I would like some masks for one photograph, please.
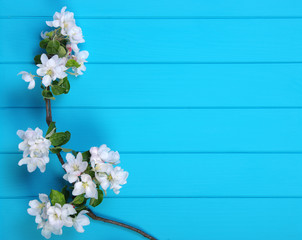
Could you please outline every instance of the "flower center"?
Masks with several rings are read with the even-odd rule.
[[[53,73],[54,72],[50,69],[45,73],[48,75],[52,75]]]
[[[88,183],[87,182],[83,182],[83,184],[82,184],[85,189],[88,187]]]
[[[73,165],[74,172],[75,171],[79,171],[79,166],[75,164],[76,165]]]
[[[113,179],[111,175],[109,175],[108,178],[109,182],[110,181]]]

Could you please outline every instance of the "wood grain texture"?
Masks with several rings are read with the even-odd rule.
[[[127,184],[122,188],[120,195],[113,194],[112,191],[108,191],[108,196],[116,198],[141,197],[147,198],[168,197],[195,198],[199,197],[203,198],[254,197],[302,197],[302,167],[301,154],[196,154],[121,154],[121,166],[130,173]],[[1,188],[0,197],[4,198],[31,196],[37,196],[38,193],[49,193],[51,187],[59,190],[67,183],[62,177],[64,172],[56,156],[52,156],[46,172],[42,174],[38,170],[33,173],[27,173],[26,166],[20,167],[16,163],[21,159],[22,153],[17,154],[0,154],[0,182],[5,182]]]
[[[68,95],[59,96],[53,103],[53,107],[117,107],[121,108],[134,107],[146,108],[161,107],[171,108],[186,107],[236,107],[302,107],[302,64],[87,64],[87,70],[83,76],[70,77],[71,89]],[[0,64],[0,71],[4,80],[0,92],[1,99],[0,107],[44,107],[44,102],[41,97],[40,80],[36,81],[37,87],[33,90],[27,90],[27,84],[16,74],[24,70],[36,73],[37,66],[30,64]]]
[[[208,1],[202,0],[160,0],[155,0],[151,1],[145,0],[130,0],[126,2],[122,0],[117,0],[107,1],[101,0],[96,2],[95,0],[88,0],[84,2],[79,0],[75,0],[71,1],[63,0],[57,2],[43,1],[38,4],[33,0],[25,1],[19,0],[15,0],[13,5],[10,1],[4,1],[1,5],[0,17],[5,17],[52,16],[55,11],[60,11],[61,7],[66,5],[70,11],[74,11],[77,18],[80,17],[176,17],[174,16],[183,17],[225,17],[244,17],[248,16],[265,17],[273,17],[277,16],[286,17],[292,17],[301,16],[302,5],[300,0],[290,0],[286,1],[278,0],[256,0],[252,1],[242,0],[229,0],[231,1],[217,0]]]
[[[302,235],[302,225],[301,221],[302,209],[302,199],[193,199],[195,198],[187,199],[136,199],[131,198],[129,199],[109,199],[103,202],[101,206],[97,208],[97,212],[101,214],[125,221],[141,227],[146,231],[151,233],[159,239],[164,239],[183,240],[190,236],[190,239],[197,240],[203,239],[216,240],[240,240],[271,239],[282,240],[286,239],[297,240],[301,239]],[[29,238],[33,240],[41,239],[41,235],[37,230],[34,221],[34,217],[28,215],[26,212],[28,202],[31,198],[26,199],[14,199],[0,200],[1,206],[14,206],[1,225],[1,236],[5,239],[16,239]],[[123,229],[98,222],[92,222],[90,226],[84,228],[87,230],[82,234],[77,233],[74,229],[66,228],[63,229],[64,239],[83,240],[91,240],[96,238],[96,234],[101,238],[110,240],[111,239],[135,240],[144,239],[136,234]],[[62,237],[53,237],[52,239],[62,239]],[[135,213],[132,209],[136,209]]]
[[[90,52],[89,62],[105,62],[109,63],[126,62],[152,63],[158,62],[232,62],[302,62],[302,46],[301,42],[302,36],[302,19],[193,19],[145,19],[141,20],[135,19],[79,19],[78,23],[83,29],[86,42],[79,47]],[[33,56],[40,54],[39,43],[40,31],[47,29],[44,22],[47,18],[29,19],[0,19],[0,27],[4,36],[10,36],[0,39],[0,62],[32,62]],[[22,36],[22,54],[20,54],[20,36]]]

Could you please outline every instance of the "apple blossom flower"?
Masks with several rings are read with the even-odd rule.
[[[35,86],[34,74],[33,76],[32,74],[25,71],[20,71],[22,72],[18,73],[19,74],[17,75],[22,74],[22,78],[25,82],[29,82],[28,89],[33,89]]]
[[[86,42],[85,41],[83,38],[82,30],[81,28],[77,26],[73,26],[68,30],[67,35],[69,38],[70,44],[73,51],[77,53],[78,51],[79,53],[79,49],[77,45],[77,44],[82,43]]]
[[[44,238],[48,239],[50,238],[52,233],[56,235],[62,235],[63,231],[62,232],[62,228],[57,229],[48,222],[50,221],[41,221],[43,222],[39,223],[37,229],[43,228],[42,229],[41,233]]]
[[[30,208],[27,209],[28,214],[29,214],[36,217],[35,220],[36,223],[41,223],[42,221],[42,219],[46,219],[47,218],[46,211],[46,204],[50,202],[48,196],[45,194],[39,194],[39,197],[40,201],[36,200],[31,200],[29,203]]]
[[[118,167],[112,168],[114,167],[110,164],[101,164],[102,169],[98,170],[95,174],[96,179],[98,180],[102,188],[106,191],[109,186],[114,192],[114,193],[119,194],[121,186],[122,185],[126,184],[127,182],[126,180],[129,174],[129,173]]]
[[[62,177],[66,180],[71,183],[76,182],[81,174],[81,173],[85,171],[88,165],[88,162],[84,161],[83,162],[82,154],[80,153],[77,154],[76,158],[70,153],[69,152],[66,156],[67,164],[66,162],[63,166],[64,170],[65,168],[66,174]]]
[[[66,11],[65,13],[65,11],[67,7],[66,6],[61,9],[61,12],[55,12],[54,16],[53,17],[53,21],[46,21],[46,24],[50,27],[54,27],[56,28],[61,27],[61,34],[65,36],[67,35],[68,30],[74,26],[75,26],[75,22],[74,15],[72,12]]]
[[[60,204],[56,203],[55,206],[50,206],[47,211],[48,219],[49,222],[54,228],[59,229],[63,227],[64,226],[70,227],[73,225],[73,221],[71,216],[70,215],[76,214],[76,211],[71,204],[64,204],[62,207]]]
[[[78,213],[78,215],[74,218],[73,219],[73,225],[77,232],[83,233],[84,231],[83,225],[84,226],[86,226],[90,224],[90,221],[88,217],[83,214],[89,213],[88,212],[87,210],[83,210]]]
[[[75,67],[74,66],[73,70],[77,75],[81,75],[84,73],[81,71],[86,71],[86,66],[83,64],[88,61],[86,61],[87,57],[88,59],[89,53],[88,51],[81,51],[77,53],[76,53],[74,57],[75,59],[81,66],[77,68]]]
[[[41,56],[41,60],[42,64],[37,64],[38,67],[37,72],[38,75],[43,77],[42,82],[46,88],[47,87],[50,86],[52,81],[56,80],[57,78],[61,79],[67,76],[68,75],[64,72],[68,69],[65,67],[67,60],[66,58],[59,58],[58,55],[55,55],[49,59],[48,58],[46,54],[42,54]]]
[[[105,143],[98,148],[96,147],[92,147],[90,150],[91,157],[90,158],[92,165],[94,165],[98,163],[107,163],[116,164],[120,163],[120,156],[118,152],[111,151],[110,148],[109,149]]]
[[[41,172],[44,172],[46,168],[46,165],[49,161],[49,147],[51,146],[51,142],[45,138],[43,136],[43,131],[37,127],[34,131],[30,128],[28,128],[27,131],[19,130],[17,131],[17,135],[24,141],[19,144],[19,150],[23,151],[23,159],[20,160],[18,164],[20,166],[26,164],[27,164],[27,168],[29,172],[31,172],[35,171],[37,167],[39,168]]]
[[[92,180],[89,174],[82,174],[80,178],[81,178],[81,181],[76,182],[73,189],[72,194],[75,196],[85,193],[85,198],[93,198],[98,199],[98,194],[97,190],[96,185]]]

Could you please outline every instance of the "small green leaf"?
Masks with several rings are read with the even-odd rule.
[[[58,53],[58,55],[60,58],[65,56],[66,55],[66,51],[64,47],[62,46],[60,46],[57,53]]]
[[[76,67],[77,68],[81,66],[77,61],[73,59],[69,59],[66,64],[66,67],[70,68],[71,67]]]
[[[66,185],[62,188],[61,192],[64,194],[65,200],[68,200],[70,194],[68,190],[68,188]]]
[[[39,44],[41,48],[45,49],[47,46],[50,40],[49,38],[47,38],[43,39],[41,42],[40,40],[40,44]]]
[[[55,40],[50,40],[52,41],[49,41],[47,45],[46,50],[48,54],[57,54],[59,50],[60,45],[59,41]]]
[[[60,95],[64,93],[65,93],[65,88],[61,86],[57,85],[51,85],[51,88],[54,95]]]
[[[54,204],[58,203],[62,206],[66,203],[64,194],[60,192],[55,190],[51,190],[50,197],[50,198],[52,205],[56,205]]]
[[[53,133],[56,131],[56,127],[55,122],[51,122],[49,125],[48,129],[46,133],[46,138],[50,137],[52,134]]]
[[[82,194],[77,196],[76,196],[72,202],[71,204],[78,205],[82,204],[83,203],[85,199],[84,194]]]
[[[63,152],[71,152],[73,150],[71,149],[65,148],[61,148]]]
[[[49,149],[51,150],[50,151],[55,154],[60,153],[62,149],[61,147],[53,147]]]
[[[37,55],[34,57],[34,60],[35,64],[41,64],[41,54]]]
[[[89,151],[86,151],[82,153],[83,161],[85,161],[89,162],[90,160],[91,155]]]
[[[99,189],[98,190],[98,199],[91,198],[91,199],[89,204],[94,207],[98,206],[102,201],[103,199],[103,191]]]
[[[84,204],[81,205],[76,207],[76,211],[79,212],[85,209],[87,209],[86,205]]]
[[[45,35],[49,37],[52,37],[54,33],[53,31],[46,33]]]
[[[63,86],[65,90],[65,94],[67,94],[69,92],[70,88],[70,84],[67,77],[65,77],[64,79],[63,77],[63,81],[61,85],[62,86]]]
[[[71,132],[68,131],[64,132],[54,133],[49,139],[51,142],[53,146],[60,146],[66,144],[70,139],[71,134],[69,133]]]
[[[76,157],[78,153],[77,151],[72,150],[72,154]]]
[[[54,99],[53,95],[50,90],[44,89],[42,92],[42,96],[46,99],[50,99],[54,100],[55,98]]]

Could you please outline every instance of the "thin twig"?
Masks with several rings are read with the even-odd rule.
[[[155,238],[150,235],[139,229],[123,223],[95,215],[90,209],[87,210],[90,211],[86,214],[90,217],[95,220],[96,220],[112,224],[123,227],[138,233],[139,234],[140,234],[146,238],[152,240],[156,240],[156,238]],[[49,99],[45,99],[46,107],[46,120],[48,127],[52,121],[51,102],[50,103],[51,100]],[[56,154],[62,166],[65,163],[60,153],[58,153]]]

